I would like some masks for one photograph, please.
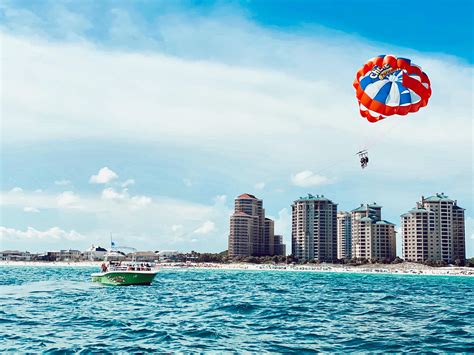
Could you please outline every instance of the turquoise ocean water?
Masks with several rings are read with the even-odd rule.
[[[90,282],[91,268],[16,267],[0,267],[0,352],[10,351],[23,352],[27,351],[124,352],[156,351],[161,352],[189,351],[312,352],[401,352],[474,352],[474,278],[459,277],[372,275],[265,271],[175,270],[160,271],[153,286],[107,287]]]

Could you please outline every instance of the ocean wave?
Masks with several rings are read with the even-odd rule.
[[[469,352],[474,349],[474,280],[465,278],[408,278],[379,275],[347,275],[257,272],[188,271],[165,270],[160,272],[151,287],[101,287],[90,282],[90,269],[32,268],[16,269],[14,273],[0,273],[0,336],[0,352],[132,352],[285,352],[301,353],[316,352]]]

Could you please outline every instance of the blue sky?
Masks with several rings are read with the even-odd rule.
[[[410,209],[421,196],[443,191],[466,208],[468,255],[474,255],[472,192],[472,3],[466,0],[431,7],[427,2],[413,2],[405,13],[401,2],[374,2],[325,1],[225,2],[195,1],[172,2],[146,1],[125,2],[99,1],[29,2],[15,1],[0,4],[4,77],[2,99],[2,203],[1,207],[2,247],[36,250],[51,248],[84,248],[93,243],[105,244],[111,231],[121,243],[133,245],[141,249],[226,250],[228,219],[235,196],[246,191],[263,198],[268,215],[276,219],[278,233],[283,233],[288,244],[290,235],[290,203],[305,193],[325,194],[346,211],[361,203],[377,201],[384,206],[384,218],[399,224],[399,215]],[[407,118],[392,117],[373,126],[359,116],[352,86],[353,75],[366,60],[382,52],[410,57],[426,71],[432,80],[433,94],[429,107]],[[363,172],[352,154],[362,147],[369,147],[372,162]]]

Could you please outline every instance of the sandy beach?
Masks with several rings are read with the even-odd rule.
[[[428,275],[451,276],[469,276],[474,277],[474,268],[449,266],[451,267],[431,267],[426,265],[406,262],[398,264],[369,264],[357,266],[352,266],[336,264],[298,265],[274,264],[258,264],[236,263],[225,264],[209,263],[162,263],[156,264],[156,269],[210,269],[233,270],[268,271],[305,272],[326,272],[349,273],[391,274],[406,275]],[[0,267],[17,266],[52,267],[95,267],[99,268],[102,262],[98,261],[65,262],[9,261],[0,261]]]

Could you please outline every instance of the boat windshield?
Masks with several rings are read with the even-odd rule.
[[[110,261],[107,266],[107,271],[151,271],[153,266],[155,266],[151,263],[146,263],[126,262],[122,262],[120,261],[116,262]]]

